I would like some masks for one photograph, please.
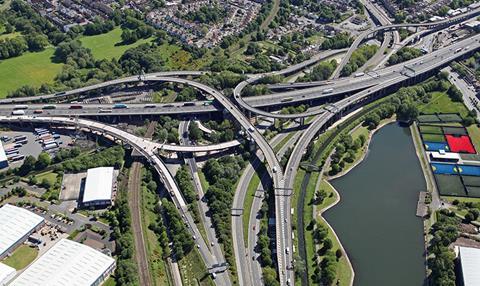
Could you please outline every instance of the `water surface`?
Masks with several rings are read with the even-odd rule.
[[[419,286],[423,284],[425,274],[424,269],[423,246],[423,228],[421,219],[415,216],[418,197],[419,192],[426,189],[422,171],[416,155],[409,129],[400,127],[396,124],[389,124],[375,134],[371,143],[368,155],[364,161],[346,175],[331,182],[341,195],[341,202],[326,212],[325,217],[335,230],[347,252],[354,268],[355,274],[354,286]]]

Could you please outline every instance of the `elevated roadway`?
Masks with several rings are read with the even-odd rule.
[[[147,75],[136,75],[108,81],[84,87],[63,92],[59,92],[50,94],[35,96],[28,97],[8,98],[0,100],[0,104],[10,104],[28,102],[42,101],[46,100],[55,99],[60,99],[65,98],[69,96],[76,95],[112,86],[124,84],[129,84],[143,81],[146,77],[150,77],[149,78],[158,76],[162,77],[199,76],[204,74],[207,72],[201,71],[171,71],[167,72],[161,72],[151,73]]]
[[[336,69],[330,78],[334,79],[339,77],[341,72],[345,66],[348,62],[352,54],[366,38],[370,35],[374,33],[389,31],[393,30],[397,30],[401,28],[418,28],[435,29],[439,29],[447,27],[458,23],[470,18],[480,15],[480,8],[477,8],[464,14],[459,15],[448,19],[436,22],[426,23],[408,23],[396,24],[381,26],[369,29],[359,35],[354,41]]]
[[[375,94],[379,94],[384,90],[393,85],[410,78],[406,75],[402,75],[403,78],[395,78],[366,90],[360,92],[352,96],[339,101],[331,106],[328,111],[320,115],[309,125],[308,129],[304,131],[297,144],[294,148],[286,167],[285,179],[285,188],[293,188],[295,177],[303,155],[308,145],[317,135],[322,130],[323,130],[336,119],[340,118],[347,112],[349,112],[361,106],[367,99]],[[446,57],[435,63],[436,66],[432,67],[425,65],[418,65],[415,69],[416,76],[422,76],[427,75],[431,72],[432,68],[438,68],[449,63],[453,59]],[[480,35],[474,37],[467,42],[473,47],[469,52],[480,48],[479,39],[480,41]],[[283,208],[287,209],[291,208],[290,200],[284,202]],[[292,244],[291,234],[288,235],[288,244]],[[291,219],[289,216],[287,224],[291,227]],[[456,48],[463,45],[460,42],[460,44],[451,48]],[[461,52],[456,54],[457,57],[462,56]]]
[[[88,129],[94,131],[99,132],[103,135],[108,135],[129,145],[145,157],[158,173],[160,178],[175,204],[192,235],[197,237],[196,243],[201,256],[208,268],[215,269],[219,261],[211,254],[207,245],[196,226],[192,217],[188,211],[188,207],[172,175],[164,164],[156,154],[158,145],[152,141],[139,137],[109,125],[98,122],[82,119],[54,117],[42,117],[20,116],[0,116],[0,123],[9,123],[28,122],[46,124],[56,124]]]
[[[440,68],[439,63],[449,62],[457,59],[477,48],[477,43],[478,35],[476,35],[434,52],[411,60],[397,65],[392,66],[372,72],[369,72],[364,75],[357,78],[353,77],[331,81],[325,81],[324,84],[316,87],[308,88],[280,93],[254,97],[260,100],[272,101],[274,98],[283,100],[291,98],[293,102],[312,100],[324,97],[326,98],[339,95],[351,93],[358,91],[371,89],[372,87],[395,79],[397,83],[406,79],[402,73],[408,72],[408,70],[416,70],[424,67],[433,70]],[[241,96],[242,89],[247,85],[257,80],[250,79],[239,84],[234,91],[234,97],[242,108],[251,113],[257,114],[268,117],[293,119],[296,118],[307,117],[323,113],[326,110],[318,110],[301,113],[291,114],[275,114],[249,105]]]

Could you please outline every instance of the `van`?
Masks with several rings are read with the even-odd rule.
[[[286,250],[286,254],[289,254],[289,247],[287,247]]]

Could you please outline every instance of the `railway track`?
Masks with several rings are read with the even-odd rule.
[[[141,216],[141,170],[142,164],[139,162],[133,162],[130,171],[128,183],[128,198],[132,221],[132,229],[134,237],[135,251],[135,259],[137,263],[140,281],[140,285],[145,286],[149,286],[153,285],[152,283],[146,248]]]

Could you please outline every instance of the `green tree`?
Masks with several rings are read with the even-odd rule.
[[[52,160],[49,154],[45,152],[41,152],[39,155],[37,160],[35,164],[35,169],[38,170],[42,170],[49,166],[50,165]]]

